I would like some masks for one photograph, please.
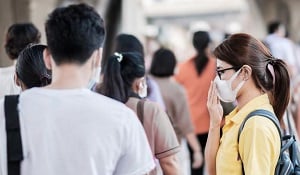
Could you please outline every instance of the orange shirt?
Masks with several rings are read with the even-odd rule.
[[[201,134],[208,133],[209,127],[209,115],[207,107],[207,101],[208,91],[210,86],[210,82],[215,78],[216,63],[216,59],[210,57],[208,62],[202,73],[198,75],[193,59],[190,59],[179,65],[179,69],[177,74],[175,75],[175,79],[181,84],[183,85],[187,93],[188,97],[189,106],[191,114],[191,118],[193,123],[196,134]]]

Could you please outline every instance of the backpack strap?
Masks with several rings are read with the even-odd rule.
[[[260,109],[253,111],[246,116],[246,117],[241,124],[238,133],[238,137],[237,141],[239,145],[239,143],[240,135],[248,119],[255,116],[260,116],[265,117],[271,120],[275,125],[279,133],[280,137],[280,145],[281,143],[280,149],[282,146],[282,142],[281,140],[282,136],[279,121],[274,114],[269,111],[261,109]],[[245,175],[243,163],[242,161],[242,174]],[[238,156],[241,158],[239,151],[238,152]],[[282,150],[281,148],[280,152]]]
[[[8,95],[10,96],[5,96],[4,104],[5,116],[5,121],[7,137],[7,169],[8,175],[20,175],[20,165],[23,158],[22,142],[21,138],[20,127],[19,116],[17,108],[18,103],[19,99],[19,95]]]
[[[142,124],[143,124],[144,118],[144,106],[145,100],[139,100],[137,104],[137,115]]]
[[[246,122],[247,122],[247,120],[254,116],[262,116],[267,118],[271,120],[275,125],[279,133],[281,139],[282,136],[279,122],[279,121],[274,114],[269,111],[261,109],[257,109],[259,110],[256,110],[248,114],[247,116],[241,124],[238,132],[238,142],[239,144],[240,135],[244,127]]]

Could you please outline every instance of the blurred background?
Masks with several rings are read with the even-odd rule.
[[[46,43],[44,32],[44,23],[49,13],[56,7],[83,2],[93,5],[99,12],[105,20],[107,29],[107,36],[104,55],[110,54],[112,38],[119,33],[128,33],[136,35],[144,44],[146,52],[147,58],[151,57],[152,52],[162,45],[167,47],[173,50],[180,61],[193,55],[194,51],[191,45],[191,37],[193,32],[199,30],[209,30],[214,46],[223,40],[225,35],[240,32],[247,32],[262,40],[267,34],[267,24],[272,21],[279,20],[285,25],[288,32],[288,37],[296,43],[300,42],[300,32],[298,32],[300,25],[298,18],[300,14],[299,8],[300,4],[300,0],[0,0],[0,40],[1,44],[0,51],[0,67],[12,64],[6,55],[3,46],[3,42],[5,38],[5,33],[10,25],[17,22],[31,22],[35,24],[42,33],[42,43]]]

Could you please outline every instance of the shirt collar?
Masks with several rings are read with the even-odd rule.
[[[229,114],[225,117],[227,118],[225,120],[227,124],[227,122],[232,121],[233,123],[240,124],[249,113],[255,110],[264,107],[262,106],[270,105],[270,102],[267,94],[264,94],[257,97],[256,97],[250,101],[243,107],[238,111],[238,109],[236,108]]]

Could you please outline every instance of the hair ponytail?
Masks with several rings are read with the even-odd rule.
[[[101,93],[104,95],[114,99],[120,101],[124,103],[127,101],[127,97],[128,95],[125,90],[124,85],[124,83],[121,74],[121,62],[118,61],[119,57],[115,55],[109,57],[104,69],[104,74],[103,81],[101,85],[98,90]]]
[[[139,78],[145,76],[145,69],[143,57],[140,54],[132,52],[125,53],[118,53],[114,55],[109,57],[107,62],[104,68],[103,74],[104,74],[102,83],[98,87],[96,91],[104,95],[124,103],[128,101],[130,93],[132,90],[132,85],[135,79],[135,78]]]
[[[289,103],[290,97],[290,79],[288,71],[286,65],[283,61],[279,59],[276,59],[271,61],[271,63],[267,63],[272,65],[274,70],[275,80],[272,90],[270,92],[271,97],[270,99],[276,115],[281,122],[282,118],[285,111]]]
[[[206,55],[205,51],[208,46],[210,42],[210,37],[208,33],[209,32],[203,31],[197,31],[199,32],[195,32],[193,36],[193,45],[197,52],[197,54],[194,59],[195,66],[197,71],[197,74],[200,75],[203,71],[207,64],[209,60],[208,56]]]

